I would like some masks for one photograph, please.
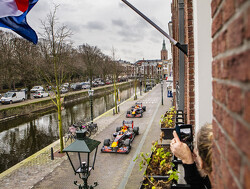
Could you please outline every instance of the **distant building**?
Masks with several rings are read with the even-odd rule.
[[[127,61],[121,60],[119,60],[118,63],[123,67],[124,67],[123,71],[124,70],[120,75],[122,77],[126,78],[130,78],[134,76],[134,64]]]
[[[134,75],[138,74],[140,77],[153,78],[165,78],[172,75],[172,59],[169,59],[168,61],[168,52],[166,49],[165,39],[163,41],[161,53],[161,59],[149,60],[139,60],[135,62],[135,66]]]
[[[163,44],[161,52],[161,60],[168,60],[168,51],[166,49],[165,40],[163,40]]]

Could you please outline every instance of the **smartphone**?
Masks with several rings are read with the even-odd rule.
[[[188,145],[192,152],[193,148],[193,138],[192,125],[190,124],[184,124],[182,125],[176,125],[176,131],[178,135],[180,140]]]

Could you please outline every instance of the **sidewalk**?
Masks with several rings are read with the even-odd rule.
[[[37,153],[15,166],[4,172],[0,176],[0,188],[15,188],[18,186],[19,189],[38,188],[77,188],[77,186],[73,185],[73,181],[77,179],[79,183],[83,183],[78,177],[74,175],[71,167],[68,162],[66,155],[59,157],[55,157],[55,161],[50,159],[50,148],[59,149],[59,141],[56,142]],[[133,97],[119,105],[121,111],[118,115],[113,115],[113,110],[110,110],[95,119],[94,122],[98,124],[99,129],[97,133],[90,138],[98,139],[98,135],[110,126],[110,125],[118,120],[122,119],[126,112],[135,102]],[[170,100],[165,98],[164,102],[165,102],[164,106],[158,105],[158,109],[155,109],[154,111],[156,115],[147,131],[151,134],[145,135],[144,140],[140,149],[145,152],[151,148],[151,144],[152,140],[156,140],[159,138],[160,130],[159,128],[155,129],[152,125],[159,125],[160,116],[171,106]],[[120,185],[120,188],[135,188],[135,185],[138,185],[142,179],[141,174],[138,170],[137,165],[132,165],[132,171],[128,178],[119,180],[117,184]],[[137,96],[138,97],[137,101],[139,101],[151,93],[151,92],[141,94],[143,95],[141,97],[139,92]],[[91,178],[96,173],[93,172],[89,179],[91,184]],[[166,91],[164,91],[165,96],[167,95]],[[125,185],[121,185],[122,181]],[[96,188],[104,188],[100,186]],[[57,180],[58,177],[62,179]],[[99,159],[96,161],[100,161],[100,157]],[[131,174],[134,177],[130,177]],[[159,88],[159,85],[156,87]]]

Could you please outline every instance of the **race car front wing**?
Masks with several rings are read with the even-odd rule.
[[[112,153],[122,153],[126,154],[130,152],[130,148],[132,147],[119,147],[121,148],[117,147],[104,146],[101,148],[101,152]]]

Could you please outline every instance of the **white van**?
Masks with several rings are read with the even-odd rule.
[[[6,93],[5,93],[3,97],[1,99],[1,103],[4,104],[9,104],[7,103],[12,104],[14,102],[24,101],[25,99],[25,92],[23,91],[10,91]]]

